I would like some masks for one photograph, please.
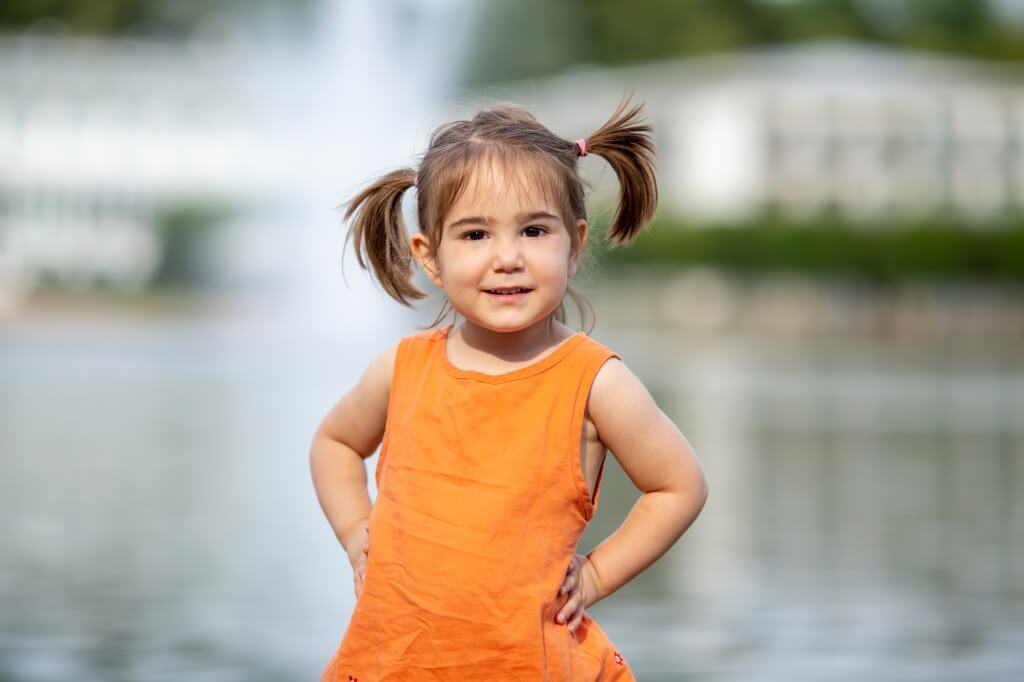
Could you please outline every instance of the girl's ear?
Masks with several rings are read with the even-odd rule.
[[[433,284],[438,288],[443,288],[443,283],[440,274],[440,269],[435,254],[428,237],[422,233],[418,232],[411,236],[410,241],[413,254]]]
[[[579,241],[574,253],[571,254],[570,258],[568,274],[571,279],[575,274],[588,237],[588,225],[587,221],[583,219],[579,219],[576,224],[579,236]]]

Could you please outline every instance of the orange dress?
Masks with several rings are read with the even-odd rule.
[[[619,355],[579,331],[537,362],[496,376],[453,366],[445,351],[450,326],[403,337],[397,349],[384,434],[375,474],[378,494],[369,518],[370,547],[362,591],[340,644],[324,671],[322,680],[347,682],[448,681],[558,682],[635,680],[628,664],[595,621],[586,614],[574,634],[554,620],[566,597],[557,594],[581,536],[597,508],[603,463],[591,498],[580,465],[581,436],[590,387],[603,362]]]

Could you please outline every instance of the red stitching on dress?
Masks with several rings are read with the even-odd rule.
[[[624,665],[624,660],[622,656],[621,656],[619,652],[615,651],[614,653],[614,657],[615,661],[618,665]]]

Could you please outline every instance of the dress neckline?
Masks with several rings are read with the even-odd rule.
[[[544,371],[556,364],[587,337],[583,331],[578,331],[563,341],[546,355],[531,364],[498,374],[491,374],[474,370],[460,368],[451,363],[447,355],[447,340],[454,323],[436,331],[435,338],[435,350],[441,365],[449,375],[459,378],[473,379],[489,383],[499,383],[532,376]]]

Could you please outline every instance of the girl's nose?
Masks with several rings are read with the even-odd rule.
[[[493,264],[495,269],[502,270],[517,269],[522,267],[522,256],[518,241],[514,240],[508,240],[494,239],[494,245]]]

